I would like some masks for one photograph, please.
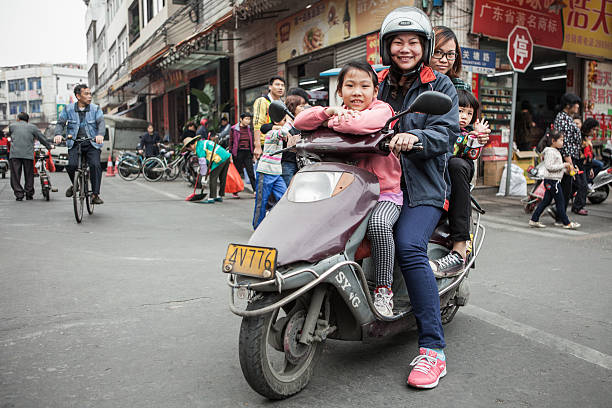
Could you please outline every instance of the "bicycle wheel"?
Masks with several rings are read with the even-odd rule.
[[[180,163],[179,163],[174,162],[169,164],[166,172],[166,176],[169,181],[173,181],[177,179],[181,172],[180,167]]]
[[[89,176],[88,174],[85,174],[83,178],[83,182],[84,190],[85,201],[88,213],[91,215],[94,213],[94,205],[92,201],[92,197],[90,189],[90,185]]]
[[[128,157],[121,159],[118,165],[118,172],[120,177],[126,181],[130,181],[134,180],[139,177],[141,170],[139,162],[136,158]]]
[[[161,180],[164,174],[165,166],[162,160],[156,157],[150,157],[144,161],[142,171],[144,178],[148,181],[154,182]]]
[[[81,174],[78,170],[74,177],[73,190],[73,202],[74,212],[77,223],[81,223],[83,215],[83,201],[82,197]]]

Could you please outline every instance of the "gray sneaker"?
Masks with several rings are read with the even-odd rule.
[[[72,197],[73,193],[73,186],[70,186],[66,191],[65,196],[68,197]]]
[[[464,260],[458,252],[452,251],[449,254],[442,258],[433,261],[429,261],[431,267],[435,277],[440,278],[452,277],[457,275],[461,273],[463,269],[465,264]]]
[[[393,317],[393,294],[390,290],[385,287],[380,287],[375,290],[374,295],[374,305],[377,311],[382,315],[386,317]]]
[[[92,195],[92,199],[91,202],[96,205],[100,205],[105,203],[104,202],[99,196],[100,195]]]

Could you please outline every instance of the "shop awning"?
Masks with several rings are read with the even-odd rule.
[[[113,92],[119,89],[129,82],[131,79],[131,75],[129,72],[127,73],[121,77],[110,86],[109,89],[110,92]]]
[[[222,57],[227,56],[227,53],[221,50],[212,50],[207,47],[209,41],[207,37],[214,31],[230,21],[234,13],[230,9],[227,13],[201,31],[190,36],[176,44],[168,53],[164,55],[162,60],[159,64],[163,69],[184,70],[188,71],[200,68],[204,65]]]
[[[170,48],[170,47],[171,46],[167,45],[154,54],[142,64],[131,71],[131,75],[134,77],[138,75],[139,77],[142,70],[143,71],[146,67],[151,66],[154,64],[164,56]]]

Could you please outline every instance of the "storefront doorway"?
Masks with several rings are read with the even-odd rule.
[[[309,102],[313,105],[325,106],[329,106],[329,96],[330,92],[334,93],[336,89],[329,89],[329,79],[326,77],[321,77],[320,73],[334,67],[334,57],[333,53],[328,53],[317,57],[310,57],[305,61],[302,59],[288,62],[288,72],[289,88],[298,86],[306,90],[309,94],[311,98]]]

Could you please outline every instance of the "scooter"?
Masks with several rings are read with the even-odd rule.
[[[612,148],[608,143],[602,151],[602,157],[604,164],[604,168],[598,172],[594,179],[592,184],[589,188],[587,195],[588,200],[593,204],[599,204],[606,200],[609,194],[610,187],[609,186],[612,182]]]
[[[337,133],[324,127],[310,133],[304,132],[297,146],[298,160],[308,163],[296,173],[285,194],[253,233],[247,244],[230,244],[223,262],[223,272],[227,273],[230,290],[229,306],[231,311],[242,318],[239,339],[239,355],[242,371],[249,385],[258,393],[270,399],[284,399],[301,391],[310,381],[324,341],[328,338],[342,340],[367,342],[401,333],[416,327],[405,283],[397,263],[394,270],[394,315],[390,317],[381,316],[374,307],[372,294],[375,286],[374,266],[365,237],[368,220],[380,194],[376,175],[351,164],[358,157],[375,154],[389,154],[388,144],[395,132],[388,125],[411,111],[435,115],[446,113],[453,106],[449,97],[437,92],[427,92],[420,95],[409,108],[390,119],[382,130],[375,134],[360,136]],[[485,229],[479,222],[483,209],[473,199],[472,247],[467,265],[458,276],[437,280],[443,324],[449,323],[469,298],[468,275],[484,243]],[[429,259],[437,259],[447,254],[452,247],[447,224],[442,222],[431,237],[428,249]],[[282,103],[274,101],[270,106],[269,113],[273,121],[280,121],[288,112]]]

